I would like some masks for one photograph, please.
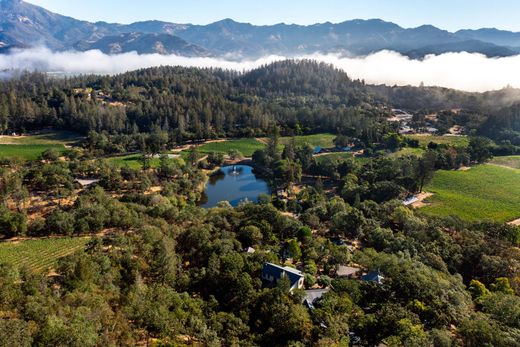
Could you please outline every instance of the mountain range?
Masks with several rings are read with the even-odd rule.
[[[403,28],[396,24],[378,19],[366,20],[353,20],[335,24],[328,22],[305,26],[281,24],[265,26],[258,26],[226,19],[207,25],[178,24],[158,21],[146,21],[129,24],[121,24],[101,22],[92,23],[57,14],[20,0],[0,0],[0,53],[8,52],[13,48],[25,48],[44,45],[55,51],[98,49],[107,54],[113,54],[134,51],[141,53],[176,54],[186,56],[205,56],[247,58],[256,58],[267,55],[296,56],[315,53],[337,53],[350,56],[360,56],[386,49],[396,51],[413,58],[422,58],[427,55],[464,51],[483,54],[489,57],[502,57],[520,54],[520,33],[492,29],[462,30],[453,33],[428,25],[412,28]]]

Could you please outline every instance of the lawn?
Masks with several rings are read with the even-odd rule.
[[[142,154],[131,154],[133,155],[122,156],[107,158],[106,160],[113,165],[117,167],[128,167],[132,169],[142,169],[142,165],[143,163],[142,158]],[[152,158],[150,161],[150,167],[158,167],[160,163],[160,158]]]
[[[431,142],[439,144],[446,144],[456,146],[466,147],[469,145],[469,141],[468,137],[464,136],[447,136],[425,135],[407,135],[408,138],[414,139],[418,140],[421,147],[425,147]]]
[[[213,152],[222,153],[226,154],[232,150],[237,150],[241,153],[246,157],[251,157],[255,151],[259,149],[263,149],[266,145],[254,138],[244,138],[242,139],[236,139],[220,142],[213,142],[207,143],[198,147],[198,151],[201,153],[209,153]]]
[[[36,160],[40,157],[42,153],[49,149],[53,148],[62,153],[66,150],[63,145],[47,144],[21,144],[17,145],[13,144],[0,144],[0,159],[12,158],[16,158],[24,160]]]
[[[49,149],[53,148],[62,153],[66,150],[65,146],[74,144],[81,138],[77,133],[62,131],[58,131],[56,132],[48,132],[39,134],[23,136],[0,136],[0,158],[18,158],[24,160],[35,160],[39,158],[42,153]]]
[[[0,144],[25,145],[71,145],[75,143],[81,139],[81,136],[77,133],[69,131],[53,131],[51,132],[46,132],[38,134],[22,136],[0,136]]]
[[[85,245],[90,241],[90,238],[59,238],[31,240],[16,242],[4,242],[0,243],[0,263],[8,263],[17,267],[24,266],[36,272],[40,272],[47,271],[56,266],[58,259],[71,254],[79,250],[84,249]]]
[[[446,216],[455,215],[467,220],[489,219],[501,222],[511,221],[520,217],[520,170],[501,167],[487,164],[474,167],[467,171],[437,171],[431,183],[424,189],[435,194],[427,200],[432,204],[423,208],[428,214]]]
[[[496,157],[492,159],[491,163],[497,165],[504,166],[516,169],[520,169],[520,156],[504,156],[502,157]]]
[[[391,153],[387,156],[396,158],[405,156],[410,155],[421,156],[424,154],[425,150],[422,148],[416,148],[406,147],[396,152]]]
[[[306,135],[299,136],[295,136],[295,143],[297,147],[300,147],[307,143],[314,147],[319,146],[322,148],[330,148],[335,147],[334,140],[337,136],[333,134],[325,133],[320,134]],[[291,141],[291,137],[283,137],[279,140],[281,144],[286,144]]]
[[[331,153],[326,153],[316,156],[315,158],[317,162],[322,162],[328,160],[334,160],[338,161],[343,159],[352,158],[353,154],[352,153],[344,152],[335,152]]]

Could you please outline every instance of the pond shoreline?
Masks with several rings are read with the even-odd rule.
[[[272,193],[270,182],[259,175],[255,172],[255,168],[250,159],[243,159],[239,160],[228,160],[222,165],[214,168],[211,172],[207,174],[207,178],[201,186],[202,196],[198,203],[199,207],[208,208],[214,207],[221,201],[228,201],[231,205],[237,206],[242,200],[257,201],[259,196],[263,194],[271,195]],[[231,169],[236,166],[236,172]]]

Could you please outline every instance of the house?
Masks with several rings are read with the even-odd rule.
[[[376,283],[376,284],[380,285],[384,279],[384,276],[381,275],[379,270],[377,271],[371,271],[368,273],[362,276],[361,278],[363,281]]]
[[[306,290],[305,292],[305,296],[303,302],[309,309],[313,309],[314,307],[314,303],[319,299],[326,293],[330,291],[330,288],[325,288],[321,289],[316,289]]]
[[[318,154],[321,153],[322,149],[320,146],[316,146],[314,149],[314,154]]]
[[[346,266],[342,265],[338,265],[336,269],[336,276],[340,278],[357,278],[362,269],[358,267]]]
[[[274,286],[281,278],[286,277],[289,279],[290,285],[290,290],[298,289],[302,289],[304,286],[304,274],[300,271],[296,269],[289,267],[283,267],[275,264],[269,263],[265,263],[262,270],[262,279],[266,284],[270,286]]]

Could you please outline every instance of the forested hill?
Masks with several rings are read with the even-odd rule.
[[[148,132],[154,127],[159,127],[168,132],[175,141],[222,137],[263,136],[274,122],[286,133],[299,132],[340,132],[349,129],[353,136],[368,136],[376,142],[386,126],[384,120],[392,108],[396,107],[425,114],[442,110],[458,108],[466,109],[474,115],[469,125],[477,132],[496,117],[506,118],[499,124],[512,124],[512,131],[520,131],[509,119],[517,113],[507,111],[519,98],[520,92],[510,89],[482,94],[462,92],[450,89],[430,87],[391,87],[366,85],[363,81],[351,80],[345,72],[327,64],[306,60],[287,60],[264,66],[246,73],[228,70],[175,67],[160,67],[140,70],[113,76],[81,76],[63,79],[52,79],[43,74],[31,73],[0,83],[0,133],[27,131],[48,127],[55,127],[87,133],[92,130],[99,132],[104,131],[114,134]]]
[[[175,67],[162,67],[140,70],[115,76],[84,76],[67,79],[51,80],[40,74],[29,74],[1,84],[0,113],[2,131],[15,131],[35,129],[45,126],[57,126],[86,133],[90,130],[124,133],[135,131],[149,131],[154,124],[168,131],[176,131],[187,137],[204,138],[223,136],[262,135],[275,120],[289,128],[311,128],[315,131],[334,131],[338,128],[355,126],[362,131],[363,127],[359,122],[376,121],[384,112],[371,102],[362,83],[351,81],[346,74],[330,66],[308,61],[290,61],[270,65],[245,74],[217,69],[202,69]]]

